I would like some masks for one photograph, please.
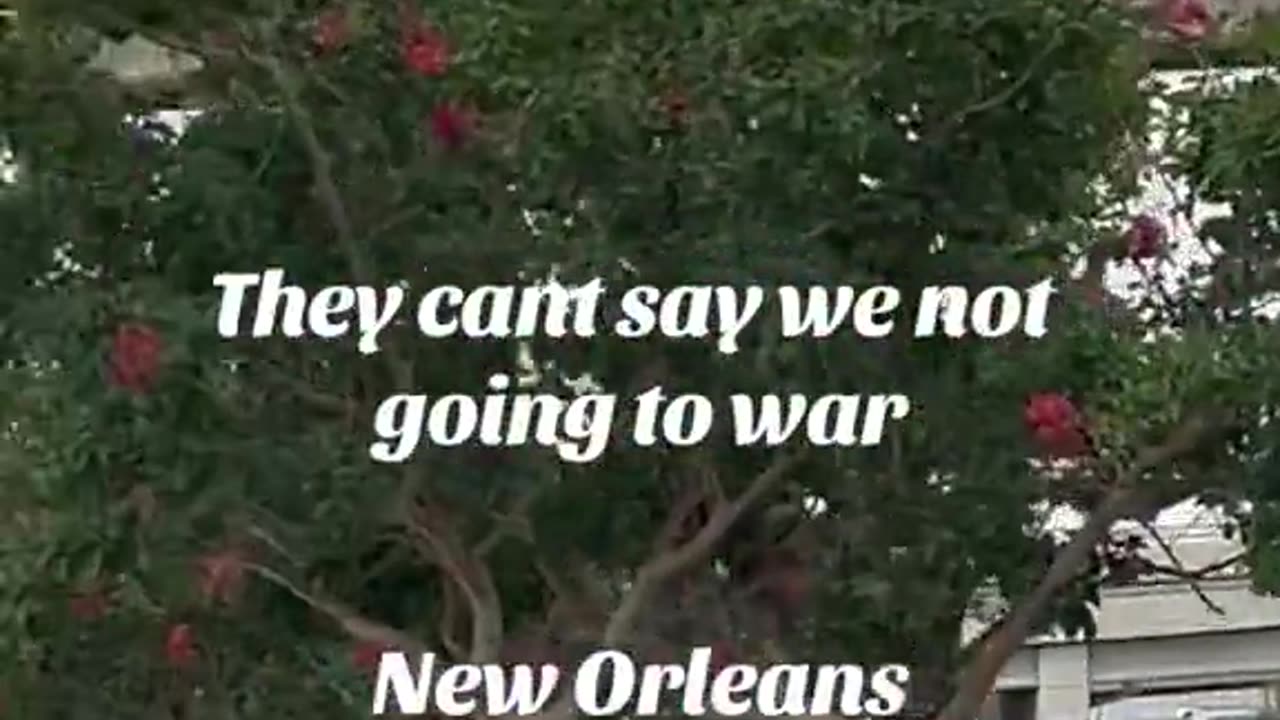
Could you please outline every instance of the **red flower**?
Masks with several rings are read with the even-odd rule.
[[[1045,428],[1058,429],[1073,426],[1077,420],[1077,412],[1071,401],[1062,394],[1049,392],[1034,394],[1028,399],[1025,410],[1025,420],[1030,429],[1034,431]]]
[[[429,77],[437,77],[443,75],[448,68],[451,58],[451,50],[444,36],[437,30],[429,25],[418,22],[404,33],[401,44],[401,56],[406,66],[415,73]]]
[[[244,584],[244,569],[242,561],[238,554],[232,551],[225,551],[205,556],[199,560],[199,592],[207,599],[230,603],[234,601]]]
[[[107,599],[101,591],[95,590],[76,594],[69,601],[69,611],[74,618],[81,621],[88,622],[100,619],[106,612],[108,605]]]
[[[451,103],[437,105],[432,111],[429,118],[430,132],[437,141],[449,149],[456,149],[462,146],[470,137],[475,125],[474,113],[470,109]]]
[[[313,32],[312,40],[317,49],[323,52],[337,49],[347,42],[350,32],[350,28],[346,12],[341,8],[333,8],[324,12],[317,18]]]
[[[1084,453],[1089,449],[1079,413],[1069,399],[1058,393],[1039,393],[1031,396],[1027,401],[1024,413],[1025,422],[1038,444],[1053,456],[1062,457],[1074,457]]]
[[[688,118],[689,99],[684,93],[678,90],[671,90],[664,94],[661,100],[661,104],[668,121],[674,126],[683,126]]]
[[[1035,436],[1037,442],[1049,456],[1059,458],[1071,458],[1088,454],[1089,446],[1085,436],[1080,428],[1073,428],[1060,430],[1044,428],[1036,431]]]
[[[351,661],[354,667],[363,672],[372,672],[378,668],[382,654],[393,650],[386,644],[375,643],[370,641],[362,641],[351,650]]]
[[[163,341],[158,332],[151,327],[141,324],[132,323],[122,325],[117,329],[112,342],[109,365],[109,376],[111,384],[136,394],[144,394],[150,390],[159,372]]]
[[[1213,20],[1212,14],[1205,0],[1164,0],[1160,12],[1164,26],[1177,37],[1183,40],[1195,41],[1204,38],[1208,33]]]
[[[1149,214],[1142,214],[1135,218],[1126,235],[1128,242],[1128,255],[1131,259],[1140,260],[1153,258],[1160,254],[1167,240],[1167,229],[1161,221]]]
[[[165,641],[164,650],[166,660],[174,668],[188,668],[195,662],[197,656],[195,644],[194,632],[189,624],[179,624],[170,627]]]

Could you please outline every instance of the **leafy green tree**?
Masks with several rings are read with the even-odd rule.
[[[0,125],[17,171],[0,193],[6,260],[0,267],[0,339],[5,347],[0,664],[5,710],[19,717],[357,717],[367,713],[370,654],[384,647],[441,652],[451,660],[572,663],[595,646],[625,646],[647,661],[679,657],[695,643],[716,647],[717,661],[903,662],[913,668],[912,714],[968,720],[1002,662],[1029,634],[1053,624],[1088,631],[1088,604],[1108,574],[1108,528],[1188,496],[1252,512],[1240,516],[1260,590],[1280,588],[1280,484],[1276,479],[1277,332],[1253,311],[1276,284],[1280,93],[1272,80],[1212,99],[1174,98],[1195,111],[1176,161],[1202,196],[1231,204],[1234,215],[1205,229],[1221,252],[1179,286],[1125,307],[1099,284],[1107,263],[1142,269],[1153,284],[1170,263],[1163,225],[1131,221],[1123,206],[1143,170],[1151,45],[1142,19],[1104,2],[1024,0],[573,3],[212,1],[205,3],[50,1],[23,5],[0,48]],[[376,354],[359,353],[354,339],[220,338],[214,275],[269,267],[302,286],[405,283],[412,298],[433,286],[604,279],[607,285],[897,285],[908,299],[928,285],[1058,284],[1047,337],[882,338],[779,339],[774,317],[750,330],[733,356],[700,339],[426,340],[409,324],[388,329]],[[620,436],[596,463],[566,464],[548,447],[425,447],[402,465],[370,460],[375,408],[393,393],[483,393],[490,374],[518,372],[525,354],[535,359],[526,390],[570,396],[583,373],[624,399],[657,384],[668,393],[907,393],[913,413],[874,448],[739,448],[720,430],[698,447],[636,447]],[[174,82],[124,83],[87,65],[102,39],[137,34],[202,59],[201,70]],[[996,591],[1012,608],[974,647],[959,644],[976,593]],[[1060,548],[1041,535],[1043,503],[1069,503],[1089,513],[1086,527]],[[180,135],[148,118],[178,102],[201,110]]]

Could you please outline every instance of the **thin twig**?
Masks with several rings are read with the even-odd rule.
[[[304,565],[299,558],[288,550],[276,537],[257,524],[250,524],[246,531],[252,536],[257,538],[296,567]]]
[[[1225,610],[1208,596],[1195,578],[1187,574],[1186,567],[1171,545],[1161,534],[1151,521],[1147,520],[1140,522],[1162,551],[1173,564],[1174,573],[1187,580],[1190,587],[1207,609],[1218,615],[1225,615]]]
[[[406,632],[362,616],[350,608],[334,600],[319,597],[302,589],[283,575],[267,567],[253,563],[242,563],[244,569],[285,590],[306,604],[333,620],[349,635],[355,639],[379,645],[393,647],[402,652],[422,654],[428,651],[424,644]]]
[[[933,135],[935,140],[943,139],[970,117],[994,108],[1008,101],[1029,83],[1041,66],[1058,47],[1064,29],[1060,27],[1054,30],[1053,35],[1038,54],[1031,61],[1020,76],[1013,82],[995,94],[961,109],[947,118]]]
[[[491,532],[475,545],[473,552],[477,557],[486,557],[506,538],[516,536],[532,542],[533,532],[527,514],[541,492],[541,486],[533,486],[520,495],[512,504],[511,508],[504,513],[494,513],[495,525]]]
[[[274,381],[284,387],[298,399],[311,406],[315,410],[346,415],[352,414],[355,404],[353,400],[328,393],[314,386],[305,380],[271,364],[267,363],[260,366],[269,374]]]
[[[1247,558],[1247,551],[1242,551],[1218,561],[1196,568],[1175,567],[1149,561],[1142,561],[1143,569],[1149,573],[1165,575],[1176,578],[1193,580],[1206,579],[1215,574],[1239,564]]]
[[[332,160],[320,140],[311,116],[302,103],[299,91],[291,73],[279,59],[269,55],[262,56],[246,53],[249,58],[268,72],[281,92],[284,101],[302,140],[310,161],[320,200],[337,235],[339,242],[357,282],[369,284],[372,278],[364,257],[358,246],[350,217],[335,181],[332,169]]]

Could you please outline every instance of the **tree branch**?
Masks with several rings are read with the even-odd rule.
[[[288,114],[293,120],[310,161],[319,199],[337,236],[338,242],[356,282],[368,285],[374,285],[373,273],[358,242],[347,207],[339,191],[333,174],[331,157],[321,142],[312,117],[303,103],[293,75],[280,59],[270,55],[257,55],[245,48],[244,53],[247,58],[268,72],[282,95]],[[383,353],[392,380],[400,387],[408,387],[412,382],[414,370],[411,358],[401,357],[390,347],[386,347]]]
[[[440,566],[457,585],[466,599],[471,612],[472,628],[470,662],[477,664],[494,662],[498,658],[503,636],[503,614],[501,602],[488,567],[477,557],[465,549],[451,525],[446,520],[446,514],[429,502],[420,501],[409,508],[406,523],[411,535],[426,545],[424,555]]]
[[[648,607],[665,582],[709,556],[715,545],[731,527],[758,499],[771,490],[802,457],[803,453],[792,455],[781,455],[767,468],[754,478],[746,490],[732,501],[721,504],[701,529],[690,541],[679,547],[658,552],[638,570],[633,583],[609,618],[602,635],[602,646],[616,648],[627,644],[632,640],[639,617]],[[577,715],[572,693],[565,693],[551,707],[535,716],[532,720],[569,720]]]
[[[1140,452],[1130,467],[1117,478],[1109,493],[1089,517],[1085,524],[1058,553],[1050,567],[1035,588],[1012,609],[979,648],[962,673],[957,689],[935,720],[972,720],[979,712],[1003,666],[1025,641],[1047,611],[1058,592],[1069,584],[1087,564],[1096,545],[1107,537],[1113,524],[1130,510],[1139,493],[1136,484],[1144,473],[1162,465],[1195,448],[1218,426],[1206,416],[1196,415],[1174,430],[1163,443]]]
[[[633,636],[638,619],[665,581],[708,557],[714,546],[751,505],[775,486],[800,459],[801,454],[781,456],[755,478],[744,492],[736,498],[719,506],[701,529],[690,541],[679,547],[658,554],[640,568],[631,587],[611,616],[604,633],[603,644],[607,647],[616,647],[627,644]]]
[[[426,645],[406,632],[362,616],[343,604],[305,591],[281,574],[267,567],[252,563],[242,563],[244,569],[285,590],[300,600],[331,619],[350,636],[358,640],[384,646],[389,646],[406,653],[428,653]]]
[[[443,608],[439,622],[439,630],[442,644],[455,660],[465,658],[468,654],[464,645],[455,638],[455,630],[458,626],[458,589],[456,585],[450,578],[446,577],[443,582]]]
[[[474,546],[473,553],[478,557],[483,558],[490,554],[501,542],[509,537],[515,536],[531,541],[533,535],[528,516],[528,511],[539,496],[541,488],[537,486],[532,486],[515,499],[505,513],[494,512],[494,528]]]
[[[331,157],[323,147],[310,114],[302,103],[299,91],[291,73],[280,60],[272,56],[258,56],[249,54],[249,58],[268,72],[282,94],[285,105],[298,131],[310,161],[319,198],[337,235],[338,240],[357,282],[369,284],[372,278],[370,271],[358,246],[350,217],[333,176]]]

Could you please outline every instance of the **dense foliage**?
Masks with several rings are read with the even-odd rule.
[[[1175,161],[1199,198],[1229,203],[1235,214],[1204,229],[1220,253],[1204,267],[1173,261],[1167,216],[1133,223],[1125,205],[1147,167],[1144,21],[1108,4],[1078,0],[575,2],[296,3],[258,2],[33,2],[0,46],[0,126],[19,170],[0,192],[0,338],[4,346],[0,585],[0,679],[13,717],[359,717],[366,713],[370,649],[431,647],[457,658],[568,662],[600,643],[627,645],[646,658],[671,657],[702,643],[730,658],[904,662],[916,669],[915,713],[936,713],[965,658],[959,633],[976,591],[992,589],[1015,605],[1042,579],[1054,548],[1039,532],[1045,500],[1091,509],[1119,486],[1140,488],[1124,514],[1147,515],[1174,500],[1196,495],[1239,511],[1260,590],[1280,590],[1280,484],[1273,413],[1280,400],[1280,336],[1251,310],[1275,283],[1280,249],[1280,87],[1266,79],[1229,93],[1171,98],[1194,109]],[[522,351],[517,341],[426,340],[398,327],[372,357],[343,342],[219,338],[214,274],[267,267],[311,288],[342,282],[485,285],[553,275],[569,284],[601,275],[610,283],[896,284],[907,298],[926,284],[1029,285],[1052,276],[1060,287],[1047,338],[779,341],[766,322],[730,357],[701,340],[532,341],[536,389],[568,395],[582,373],[623,396],[657,383],[674,392],[907,392],[914,412],[880,447],[812,450],[780,467],[784,451],[742,450],[721,437],[696,449],[614,446],[598,463],[571,466],[539,447],[425,449],[403,466],[369,460],[373,409],[392,392],[481,392],[490,373],[516,370]],[[205,68],[178,84],[126,85],[85,66],[101,39],[137,32],[204,58]],[[1088,629],[1088,603],[1107,571],[1102,550],[1063,582],[1034,624]],[[1128,308],[1097,284],[1107,262],[1157,284],[1177,264],[1190,275]],[[203,110],[180,137],[148,115],[181,100]],[[1027,461],[1045,452],[1071,457],[1050,469]]]

